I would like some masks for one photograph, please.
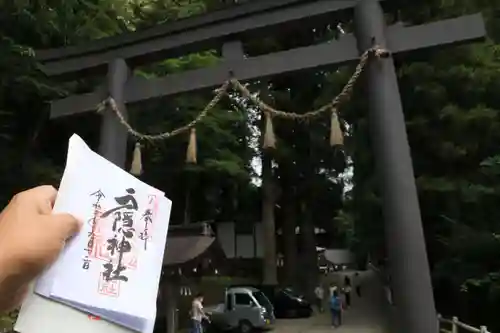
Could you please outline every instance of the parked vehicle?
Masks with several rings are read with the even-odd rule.
[[[243,333],[248,333],[256,329],[265,330],[272,329],[275,321],[273,306],[267,297],[258,289],[251,287],[232,287],[226,290],[224,303],[212,306],[205,307],[205,311],[210,318],[211,322],[207,327],[207,331],[211,332],[232,330],[236,329]]]
[[[311,305],[304,297],[298,294],[288,287],[283,289],[277,289],[274,294],[271,301],[273,303],[275,316],[278,318],[291,318],[310,317],[313,312]]]
[[[302,296],[289,288],[281,288],[275,285],[253,285],[251,286],[262,291],[272,303],[274,310],[274,314],[276,318],[295,318],[310,317],[313,312],[311,304]]]

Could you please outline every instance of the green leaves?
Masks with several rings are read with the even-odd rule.
[[[0,314],[0,329],[2,332],[9,333],[14,332],[14,325],[17,318],[19,311],[15,310],[8,313]]]
[[[500,155],[496,155],[487,158],[480,163],[480,166],[483,167],[485,172],[489,172],[493,171],[496,174],[500,174]]]

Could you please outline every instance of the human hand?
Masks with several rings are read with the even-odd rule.
[[[56,189],[51,186],[39,186],[16,195],[0,214],[0,311],[7,310],[19,305],[27,289],[28,284],[48,266],[56,260],[67,239],[80,229],[81,223],[69,214],[51,214],[57,193]]]

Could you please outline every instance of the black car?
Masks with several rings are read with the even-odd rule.
[[[289,318],[310,317],[313,311],[311,305],[303,296],[299,295],[289,288],[285,288],[276,290],[273,301],[275,316],[278,318]]]
[[[310,303],[301,296],[289,288],[283,288],[273,285],[251,285],[260,290],[265,294],[272,304],[274,309],[275,318],[293,318],[310,317],[313,311]]]

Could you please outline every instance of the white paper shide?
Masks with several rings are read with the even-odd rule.
[[[35,293],[54,301],[98,317],[121,326],[129,331],[152,333],[156,314],[156,300],[163,256],[166,240],[171,206],[171,202],[164,197],[164,193],[142,182],[92,151],[79,136],[75,135],[70,138],[66,168],[60,186],[53,212],[64,212],[73,214],[83,222],[83,228],[67,245],[60,257],[38,280],[35,287]],[[31,306],[29,311],[24,311],[23,307],[17,329],[22,333],[33,333],[30,324],[36,324],[32,317],[37,316],[35,307]],[[64,329],[53,326],[51,333],[62,333]],[[64,312],[63,307],[55,307],[60,312]],[[37,333],[43,333],[38,326]],[[26,302],[36,303],[33,299]],[[44,300],[37,300],[38,304]]]

